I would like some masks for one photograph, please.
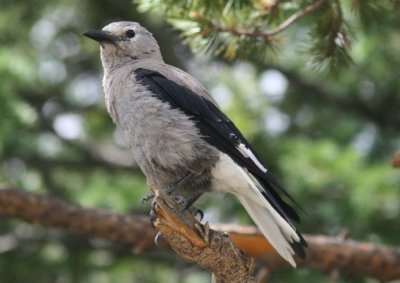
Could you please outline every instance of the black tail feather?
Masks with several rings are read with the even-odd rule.
[[[300,241],[301,242],[296,242],[290,243],[291,246],[295,252],[296,255],[300,257],[300,258],[304,260],[306,257],[306,253],[305,248],[309,247],[307,243],[301,234],[297,231],[296,230],[298,237],[299,235]]]
[[[294,204],[301,210],[306,214],[308,214],[306,210],[291,196],[275,178],[268,170],[262,177],[266,176],[266,181],[268,181],[273,187],[278,189]]]

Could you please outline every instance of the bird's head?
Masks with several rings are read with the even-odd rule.
[[[114,64],[118,62],[122,64],[134,60],[147,59],[162,60],[161,54],[157,42],[150,32],[139,24],[140,23],[123,21],[121,22],[114,22],[107,25],[101,30],[95,30],[84,33],[83,35],[92,39],[100,43],[101,54],[103,65]]]

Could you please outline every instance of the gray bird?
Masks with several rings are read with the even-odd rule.
[[[300,222],[296,211],[286,203],[279,194],[284,195],[296,204],[265,167],[257,154],[233,123],[222,111],[204,87],[195,79],[185,72],[164,62],[157,42],[150,32],[136,22],[112,22],[101,30],[87,31],[84,35],[100,43],[101,62],[104,70],[103,85],[107,110],[121,133],[128,148],[148,180],[158,188],[165,188],[172,194],[185,200],[185,208],[189,208],[202,194],[213,191],[228,192],[236,196],[264,235],[285,260],[295,267],[294,253],[304,259],[306,242],[291,222]]]

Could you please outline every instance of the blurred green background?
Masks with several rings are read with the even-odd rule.
[[[397,10],[367,26],[353,17],[355,33],[351,52],[355,64],[341,68],[334,76],[316,71],[306,63],[308,58],[296,40],[306,36],[303,25],[293,26],[288,32],[293,42],[285,42],[281,52],[265,60],[249,59],[231,61],[200,54],[193,55],[170,26],[157,13],[138,13],[137,6],[128,1],[93,1],[42,0],[22,1],[0,0],[0,183],[11,184],[29,192],[53,195],[83,206],[101,208],[123,213],[148,213],[149,207],[140,205],[140,198],[148,192],[142,174],[128,154],[105,109],[101,83],[102,73],[97,44],[81,36],[82,32],[100,28],[114,20],[136,20],[152,31],[159,42],[166,62],[185,69],[204,83],[222,107],[253,144],[269,167],[294,197],[309,213],[304,219],[299,229],[305,233],[335,236],[347,229],[350,237],[357,240],[400,246],[400,171],[390,167],[391,158],[400,147],[400,14]],[[1,219],[0,224],[0,282],[10,283],[19,282],[99,283],[114,282],[209,282],[209,274],[189,265],[171,254],[161,253],[134,255],[128,249],[109,242],[72,235],[56,229],[46,229],[14,219]],[[198,204],[206,213],[205,218],[212,223],[233,222],[250,225],[249,217],[231,196],[215,195],[204,199]],[[329,275],[308,270],[294,270],[289,272],[273,274],[269,282],[328,282]],[[337,282],[378,282],[370,278],[358,279],[339,277]]]

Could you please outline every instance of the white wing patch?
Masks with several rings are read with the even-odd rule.
[[[250,158],[257,166],[257,167],[265,173],[267,172],[267,170],[255,156],[249,148],[247,148],[245,144],[241,143],[236,146],[236,147],[241,153],[245,158]]]

